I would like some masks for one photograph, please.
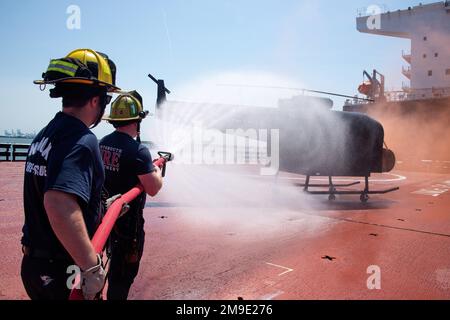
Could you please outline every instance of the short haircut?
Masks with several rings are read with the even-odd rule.
[[[55,88],[50,90],[50,97],[55,98],[62,97],[62,104],[63,108],[70,107],[83,107],[88,101],[94,97],[106,95],[106,88],[88,86],[81,84],[65,83],[62,83],[55,85]]]
[[[131,124],[136,123],[138,123],[142,120],[136,119],[132,119],[134,120],[118,121],[113,121],[109,120],[108,122],[113,125],[114,128],[117,128],[124,127]]]
[[[81,97],[75,96],[63,96],[62,99],[62,104],[63,108],[72,107],[80,108],[87,104],[89,100],[93,98],[94,97],[87,97],[79,96]]]

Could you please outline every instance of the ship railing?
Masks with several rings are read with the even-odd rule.
[[[27,157],[28,151],[30,144],[5,143],[1,143],[0,146],[0,161],[25,161],[26,157]]]
[[[411,91],[411,87],[409,83],[405,82],[402,82],[402,90],[406,92],[410,92]]]
[[[417,100],[438,99],[450,97],[450,87],[438,88],[412,89],[406,86],[402,90],[396,91],[385,91],[385,100],[388,102],[393,102],[408,101]],[[355,99],[348,99],[345,101],[345,105],[360,105],[370,103],[366,101]]]
[[[408,93],[402,90],[403,91],[391,91],[385,92],[386,101],[391,102],[403,101],[408,100]]]
[[[410,73],[411,71],[411,66],[402,66],[402,71],[405,73]]]
[[[347,105],[363,105],[371,103],[370,101],[360,99],[355,97],[354,99],[346,99],[344,104]]]
[[[402,50],[402,57],[410,57],[411,55],[411,51]]]
[[[373,5],[371,6],[358,8],[357,11],[357,17],[365,17],[383,14],[388,12],[388,7],[385,5]]]
[[[435,88],[415,89],[411,89],[408,93],[408,100],[419,100],[432,99],[436,99],[450,97],[450,87],[442,87],[440,88]]]

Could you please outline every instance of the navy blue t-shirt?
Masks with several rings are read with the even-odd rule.
[[[43,250],[56,254],[68,254],[57,238],[50,225],[44,206],[44,193],[49,190],[56,190],[75,195],[82,210],[88,233],[92,237],[100,221],[102,212],[101,194],[104,181],[104,171],[101,159],[97,138],[82,121],[60,111],[35,138],[29,150],[25,166],[24,188],[23,197],[24,201],[25,221],[23,232],[22,243],[32,248]]]
[[[104,137],[100,142],[100,148],[105,170],[105,187],[110,197],[119,194],[124,194],[137,185],[140,182],[138,176],[150,173],[154,170],[152,159],[148,148],[139,143],[127,134],[115,130],[114,132]],[[136,218],[140,219],[142,215],[142,211],[145,204],[146,196],[144,192],[140,197],[130,203],[130,210],[125,216],[118,220],[116,227],[127,229],[126,225],[133,225],[131,220],[135,221]],[[124,230],[128,232],[133,230]]]

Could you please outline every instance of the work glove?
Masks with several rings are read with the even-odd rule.
[[[113,202],[120,198],[123,195],[119,194],[116,194],[116,195],[110,198],[106,199],[105,203],[106,205],[106,210],[107,212],[109,208],[113,203]],[[119,218],[129,211],[130,210],[130,206],[128,204],[124,204],[121,211],[120,212]]]
[[[113,202],[120,198],[122,195],[120,194],[118,194],[114,196],[109,198],[105,201],[106,207],[106,211],[109,209]],[[130,207],[128,204],[124,204],[120,213],[119,216],[120,217],[122,216],[129,211]]]
[[[106,199],[105,203],[106,207],[106,210],[108,210],[114,201],[118,199],[123,195],[120,194],[118,194],[114,196],[107,199]]]
[[[97,253],[98,264],[86,270],[81,272],[81,287],[83,295],[85,300],[94,300],[99,293],[103,290],[105,284],[106,276],[106,272],[103,267],[101,257]]]

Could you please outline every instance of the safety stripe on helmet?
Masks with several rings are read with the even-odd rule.
[[[54,71],[63,73],[73,77],[75,76],[77,69],[78,71],[78,66],[75,64],[70,63],[65,61],[57,60],[51,60],[50,64],[47,70],[48,71]]]

